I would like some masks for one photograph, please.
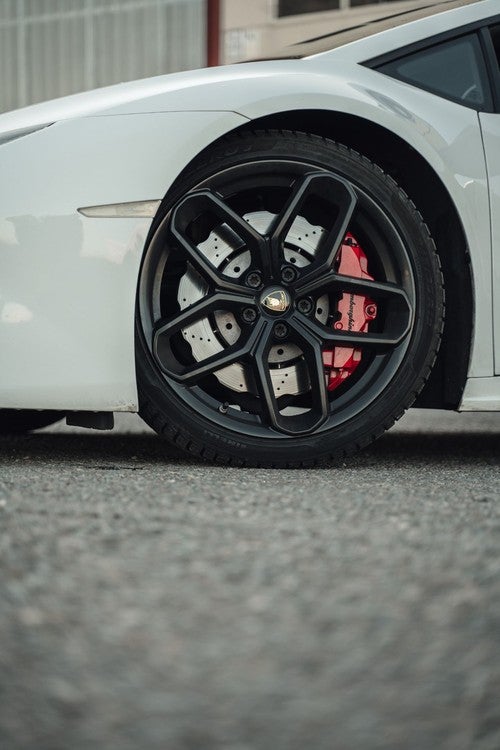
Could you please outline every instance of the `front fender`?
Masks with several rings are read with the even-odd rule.
[[[24,408],[70,410],[136,411],[138,407],[134,352],[134,314],[138,272],[151,219],[123,218],[88,218],[77,212],[82,206],[162,198],[179,173],[204,146],[247,121],[242,115],[217,112],[173,112],[169,113],[90,117],[64,121],[0,146],[0,350],[3,354],[0,381],[0,408]]]

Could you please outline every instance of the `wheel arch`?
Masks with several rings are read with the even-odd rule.
[[[286,130],[326,137],[354,149],[376,163],[400,185],[413,202],[423,217],[436,244],[442,268],[446,298],[446,314],[441,346],[431,374],[413,406],[429,408],[457,409],[461,401],[469,367],[472,343],[474,312],[473,280],[466,236],[455,205],[440,177],[423,156],[402,138],[384,127],[357,115],[334,111],[309,109],[278,112],[255,119],[230,131],[209,145],[184,168],[168,192],[151,227],[146,245],[148,246],[165,213],[165,207],[175,194],[177,185],[189,171],[193,162],[202,154],[219,142],[238,133],[256,130]]]
[[[455,205],[441,179],[425,158],[402,138],[382,126],[358,116],[345,113],[320,110],[297,110],[274,114],[257,119],[239,128],[237,132],[253,129],[277,129],[290,130],[322,136],[340,142],[364,155],[377,164],[399,184],[411,199],[423,217],[435,241],[442,267],[446,297],[446,312],[442,343],[430,377],[415,403],[416,407],[451,409],[459,408],[469,367],[472,342],[474,311],[473,280],[466,236]]]

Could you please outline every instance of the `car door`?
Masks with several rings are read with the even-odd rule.
[[[491,112],[480,112],[479,116],[484,144],[490,194],[491,227],[492,237],[493,263],[492,285],[493,299],[495,374],[500,374],[500,21],[482,31],[482,44],[487,58],[492,84],[494,105]]]

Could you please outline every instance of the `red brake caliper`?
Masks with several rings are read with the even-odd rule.
[[[367,296],[349,293],[343,293],[337,304],[337,313],[333,326],[337,330],[360,332],[368,331],[370,322],[377,317],[377,304]],[[332,391],[342,384],[349,376],[353,374],[361,362],[362,350],[343,346],[337,346],[332,349],[323,350],[323,363],[326,369],[328,390]],[[367,271],[368,264],[366,255],[351,233],[347,233],[339,253],[337,273],[343,275],[370,280],[375,280]]]

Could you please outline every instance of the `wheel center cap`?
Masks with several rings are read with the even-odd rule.
[[[277,288],[266,292],[262,295],[260,303],[267,311],[274,313],[281,314],[285,312],[290,308],[291,302],[291,298],[287,291],[281,288]]]

